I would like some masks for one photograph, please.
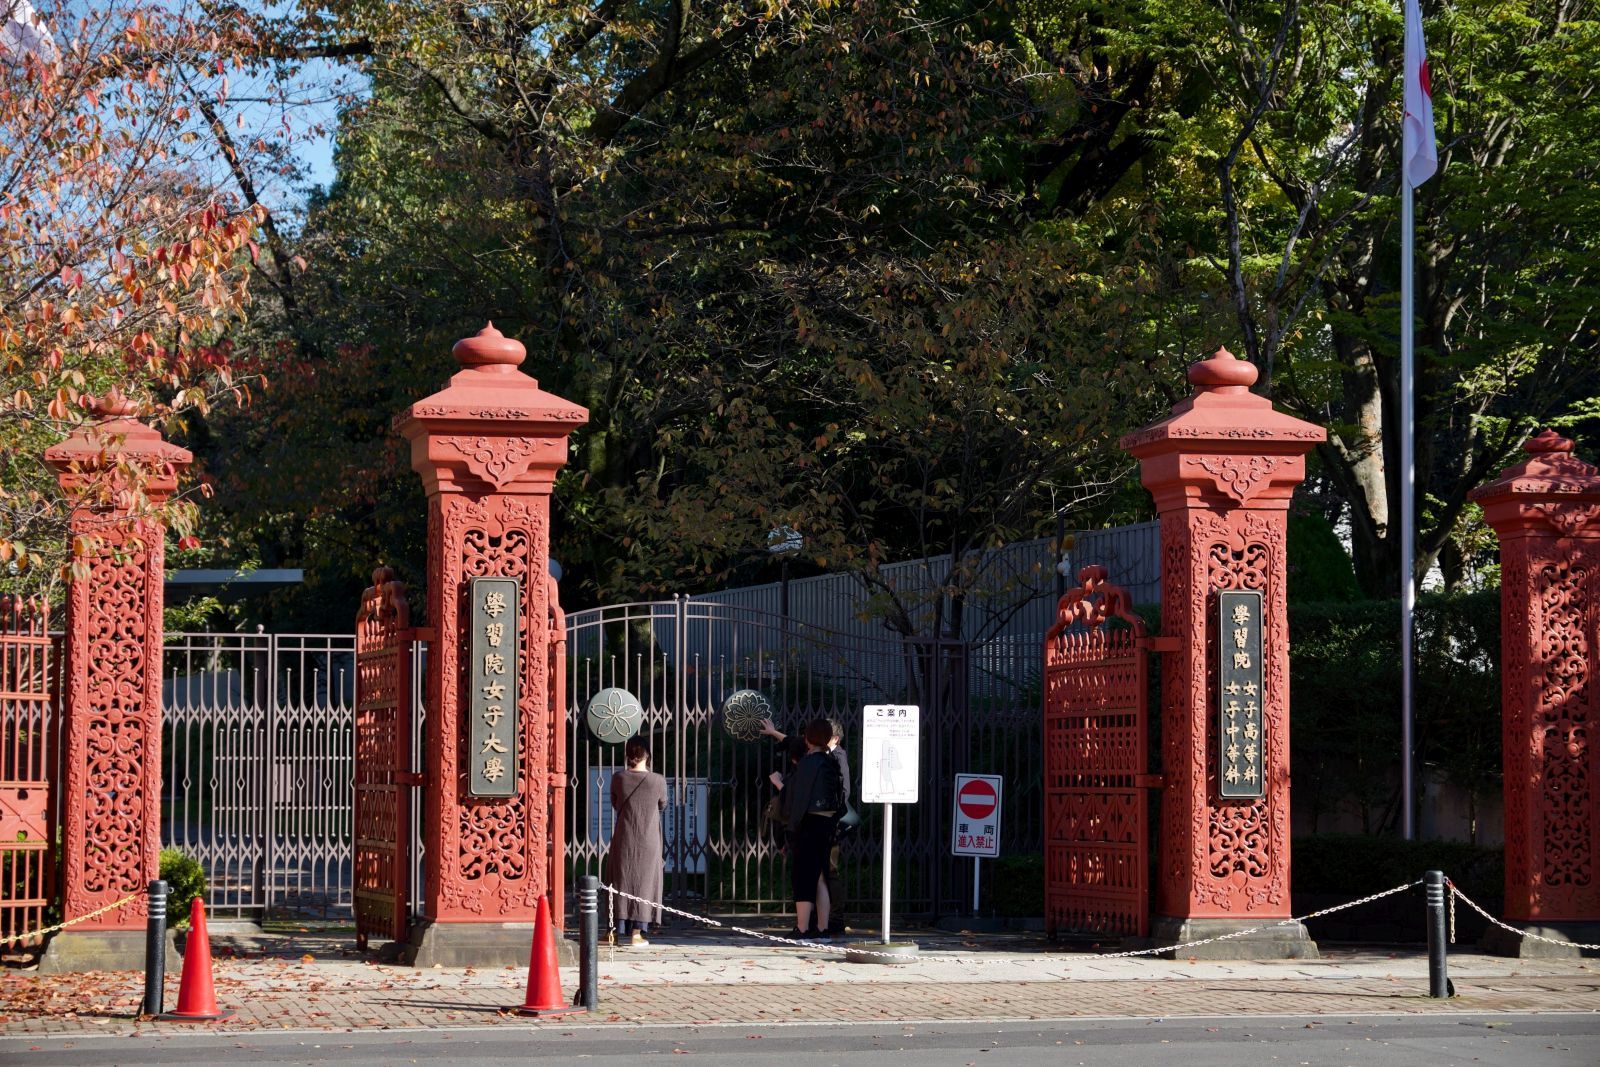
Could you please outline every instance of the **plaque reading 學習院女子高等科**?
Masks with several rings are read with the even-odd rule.
[[[467,703],[469,724],[468,743],[469,795],[476,797],[509,797],[516,793],[520,758],[518,720],[520,583],[517,579],[484,577],[470,579],[467,644],[469,695]]]
[[[1265,734],[1262,647],[1263,596],[1259,590],[1227,590],[1218,592],[1218,638],[1217,642],[1219,794],[1225,798],[1254,798],[1264,794]]]

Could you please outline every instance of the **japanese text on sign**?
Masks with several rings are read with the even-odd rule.
[[[469,629],[467,645],[469,692],[467,704],[470,727],[468,735],[469,795],[479,797],[504,797],[516,795],[519,753],[517,708],[519,679],[518,623],[521,599],[518,579],[507,578],[472,578],[469,583]]]
[[[920,729],[919,706],[867,705],[863,711],[862,801],[868,803],[916,803],[918,799]]]
[[[998,857],[999,850],[1002,786],[1002,776],[958,773],[955,780],[952,838],[952,855]]]
[[[1265,734],[1262,652],[1262,593],[1256,590],[1228,590],[1218,592],[1218,714],[1219,792],[1222,797],[1256,797],[1264,794]]]

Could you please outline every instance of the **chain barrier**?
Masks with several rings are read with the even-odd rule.
[[[136,899],[145,895],[143,892],[135,892],[87,914],[33,932],[0,938],[0,944],[22,943],[54,933],[73,925],[92,919],[111,911],[115,910]]]
[[[602,882],[600,887],[609,894],[608,903],[618,897],[647,905],[706,925],[792,948],[846,954],[853,956],[873,956],[905,962],[915,958],[894,953],[786,937],[745,928],[655,902],[612,887]],[[1407,890],[1423,883],[1420,878],[1355,900],[1314,911],[1300,917],[1285,919],[1190,942],[1110,953],[1090,953],[1081,955],[1086,959],[1105,960],[1157,955],[1239,938],[1268,929],[1292,925],[1375,901]],[[989,962],[985,957],[941,956],[940,962],[974,963]]]
[[[1451,892],[1451,919],[1453,931],[1454,898],[1458,896],[1470,907],[1493,925],[1524,938],[1569,948],[1600,951],[1600,944],[1587,944],[1536,934],[1511,925],[1493,916],[1458,888],[1447,876],[1444,882]]]

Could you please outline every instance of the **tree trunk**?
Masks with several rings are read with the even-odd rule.
[[[1351,512],[1352,555],[1357,579],[1366,596],[1378,597],[1393,595],[1397,587],[1398,562],[1391,531],[1391,514],[1385,443],[1385,412],[1377,368],[1369,345],[1336,329],[1333,341],[1345,370],[1343,386],[1346,430],[1342,433],[1343,478]]]

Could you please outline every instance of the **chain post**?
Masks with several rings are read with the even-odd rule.
[[[142,1012],[148,1016],[160,1016],[164,1010],[165,952],[167,917],[168,883],[158,879],[149,882],[146,933],[145,988]]]
[[[591,1012],[596,1011],[598,1003],[599,921],[598,897],[600,881],[596,875],[583,875],[578,880],[578,899],[580,922],[580,978],[575,1004]]]
[[[1453,994],[1447,971],[1447,943],[1444,874],[1437,870],[1425,871],[1424,879],[1427,913],[1427,933],[1429,968],[1429,996],[1438,999],[1447,999]]]

